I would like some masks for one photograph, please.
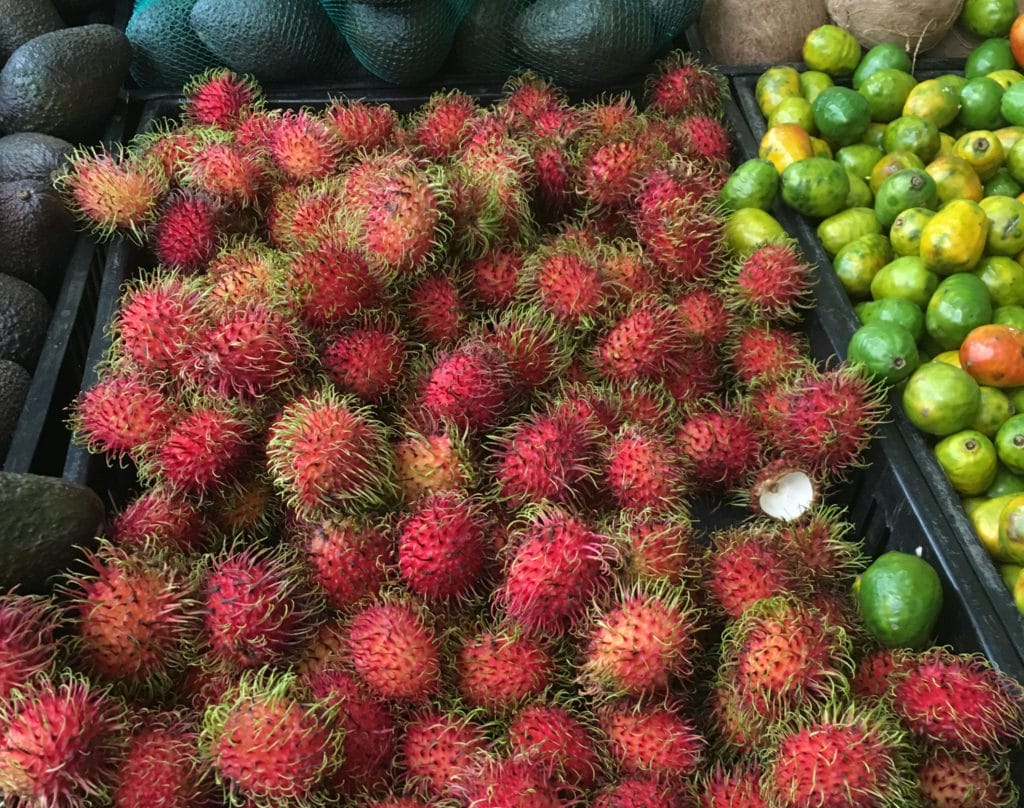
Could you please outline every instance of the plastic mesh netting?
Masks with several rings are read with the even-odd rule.
[[[124,32],[134,48],[130,74],[135,83],[143,87],[178,87],[186,83],[191,76],[223,62],[198,38],[190,25],[190,16],[195,0],[138,0]]]

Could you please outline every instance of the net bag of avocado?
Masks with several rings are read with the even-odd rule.
[[[453,48],[453,62],[459,71],[471,74],[505,74],[518,70],[528,69],[558,84],[573,87],[598,87],[644,72],[658,55],[667,49],[675,38],[698,20],[704,0],[476,0],[456,33]]]
[[[130,75],[135,84],[144,88],[181,88],[193,75],[220,64],[220,59],[200,40],[191,27],[190,15],[196,0],[137,0],[124,31],[132,46],[133,52]]]

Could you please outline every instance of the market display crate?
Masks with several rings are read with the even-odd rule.
[[[927,520],[943,523],[950,540],[958,546],[966,564],[973,569],[991,613],[1003,626],[1002,633],[1011,645],[1017,660],[1024,660],[1024,615],[1017,609],[996,565],[979,540],[957,494],[937,460],[925,435],[913,425],[905,414],[898,393],[893,391],[890,396],[893,426],[907,448],[907,458],[929,490],[936,507],[923,513]],[[849,339],[860,324],[851,302],[832,266],[831,259],[824,249],[811,221],[791,210],[779,202],[772,211],[790,233],[798,239],[808,258],[819,267],[818,288],[819,301],[828,298],[830,314],[822,321],[838,354],[844,358]],[[758,141],[767,128],[754,94],[758,73],[730,76],[732,94],[751,136],[742,146],[746,158],[756,157]],[[942,69],[935,66],[917,73],[919,77],[937,75]],[[950,62],[951,69],[962,69],[962,62]]]

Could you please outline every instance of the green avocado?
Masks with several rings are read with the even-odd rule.
[[[94,491],[86,486],[59,478],[20,472],[0,471],[0,592],[16,587],[21,592],[45,592],[51,577],[70,566],[79,556],[81,548],[91,545],[104,528],[105,512],[103,503]]]
[[[199,40],[226,65],[237,72],[251,74],[260,81],[269,83],[335,76],[351,61],[348,46],[322,5],[316,0],[197,0],[191,11],[190,22]]]
[[[55,300],[66,267],[77,239],[75,221],[50,183],[38,180],[18,180],[0,183],[0,271],[31,284],[51,301]]]
[[[21,415],[32,379],[31,375],[22,367],[13,361],[0,359],[0,459],[6,455],[10,447],[14,432]]]
[[[516,61],[508,34],[510,22],[515,16],[516,8],[506,0],[477,0],[456,29],[452,46],[452,54],[456,68],[468,74],[508,74],[516,68]]]
[[[556,83],[569,86],[601,86],[643,71],[659,45],[657,20],[650,5],[644,0],[538,0],[525,8],[513,21],[511,35],[514,50],[523,64]]]
[[[159,87],[174,89],[184,86],[192,76],[221,64],[221,60],[213,54],[192,29],[190,15],[194,4],[194,0],[155,0],[144,5],[139,4],[126,25],[125,33],[132,46],[131,77],[141,87]]]
[[[52,310],[43,294],[28,283],[0,272],[0,358],[13,360],[28,370],[33,371],[43,346],[48,328]]]
[[[127,77],[131,54],[130,45],[123,31],[111,25],[90,24],[44,33],[30,40],[18,48],[0,71],[0,131],[7,133],[31,131],[40,132],[75,142],[97,140],[116,107],[122,85]]]
[[[64,139],[36,132],[20,132],[0,137],[0,183],[15,180],[37,180],[50,182],[57,171],[63,167],[74,146]]]
[[[0,64],[6,61],[14,51],[24,43],[38,35],[63,28],[66,25],[51,0],[0,0]]]

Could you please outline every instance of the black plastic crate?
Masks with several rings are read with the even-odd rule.
[[[929,521],[944,522],[950,537],[959,547],[965,563],[973,568],[992,613],[1003,624],[1003,631],[1020,664],[1024,664],[1024,615],[1016,608],[1011,594],[1002,579],[996,564],[981,544],[959,498],[935,457],[927,437],[911,423],[905,414],[898,394],[894,391],[890,396],[893,425],[902,438],[909,454],[908,462],[916,467],[918,475],[930,491],[936,507],[923,513]],[[830,314],[823,321],[837,354],[845,358],[848,341],[860,324],[847,293],[832,268],[831,259],[822,246],[811,221],[779,203],[772,212],[790,233],[797,237],[808,258],[818,266],[818,287],[819,305],[827,299]],[[767,127],[755,99],[756,74],[731,77],[734,98],[749,127],[751,137],[746,143],[746,157],[757,156],[757,143]]]

